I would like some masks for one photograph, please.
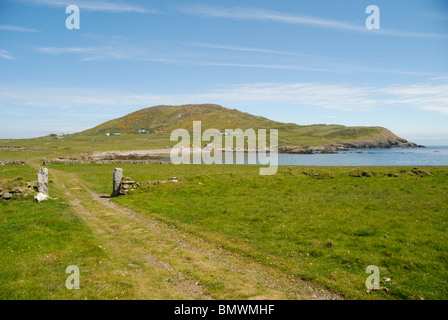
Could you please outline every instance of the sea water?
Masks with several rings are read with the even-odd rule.
[[[279,165],[317,166],[448,166],[448,146],[432,146],[425,148],[399,149],[358,149],[351,151],[345,151],[329,154],[278,154],[278,161]],[[235,152],[233,159],[232,164],[241,162],[248,163],[247,153],[241,152]]]

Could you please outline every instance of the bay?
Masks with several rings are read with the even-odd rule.
[[[278,161],[279,165],[316,166],[448,166],[448,146],[431,146],[426,148],[404,149],[359,149],[352,151],[344,151],[331,154],[278,154]],[[247,153],[239,152],[235,152],[232,163],[226,162],[228,164],[243,163],[248,165],[248,157]],[[256,163],[259,164],[258,158]]]

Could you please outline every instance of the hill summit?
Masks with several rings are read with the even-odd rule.
[[[279,146],[326,146],[330,145],[360,148],[388,148],[397,147],[410,148],[419,146],[399,137],[383,127],[364,127],[360,126],[350,127],[333,124],[300,125],[293,123],[282,123],[259,116],[255,116],[235,109],[231,109],[215,104],[189,104],[180,106],[160,105],[142,109],[119,118],[108,121],[80,133],[84,135],[94,135],[110,133],[130,134],[137,133],[141,130],[148,132],[166,133],[181,128],[192,131],[193,121],[201,121],[202,130],[213,128],[221,130],[239,128],[245,130],[249,128],[258,129],[279,129]]]
[[[239,128],[243,129],[260,127],[269,128],[284,124],[267,119],[267,118],[255,116],[235,109],[230,109],[214,104],[193,104],[177,106],[161,105],[142,109],[119,118],[111,120],[91,129],[84,131],[84,133],[93,134],[110,132],[129,133],[135,133],[142,129],[148,129],[170,132],[175,129],[182,128],[192,131],[192,125],[193,121],[201,121],[203,129],[214,128],[222,130],[229,128]]]

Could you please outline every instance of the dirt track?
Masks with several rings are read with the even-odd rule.
[[[61,191],[65,199],[101,242],[101,246],[111,258],[110,273],[121,274],[126,281],[132,283],[132,294],[135,299],[307,299],[337,299],[341,298],[325,290],[315,288],[305,281],[282,274],[278,271],[220,248],[196,236],[176,229],[150,217],[122,207],[111,201],[108,195],[100,195],[89,189],[85,183],[72,174],[52,169],[51,174],[56,187]],[[206,285],[219,286],[218,295]]]

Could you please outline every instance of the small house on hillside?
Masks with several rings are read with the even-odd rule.
[[[139,134],[143,134],[156,133],[156,131],[152,129],[143,129],[143,128],[139,130],[138,131]]]

